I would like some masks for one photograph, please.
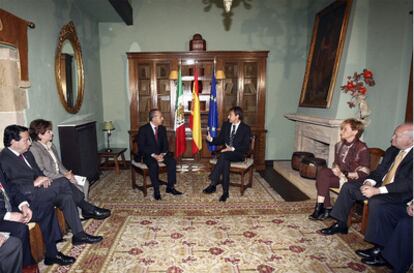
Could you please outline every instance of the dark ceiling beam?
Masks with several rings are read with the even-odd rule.
[[[127,25],[133,25],[132,7],[129,2],[128,0],[109,0],[110,4],[111,4],[122,19],[126,24]]]

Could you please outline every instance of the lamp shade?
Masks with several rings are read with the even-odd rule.
[[[216,78],[217,80],[221,80],[225,79],[225,74],[223,70],[217,70],[216,73]]]
[[[103,131],[111,131],[116,129],[114,127],[112,121],[104,121],[103,126]]]
[[[169,79],[172,80],[177,80],[178,78],[178,71],[176,70],[171,70],[169,75]]]

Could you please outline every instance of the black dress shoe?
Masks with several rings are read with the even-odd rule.
[[[173,195],[180,195],[183,193],[179,191],[178,192],[175,188],[169,189],[171,188],[167,188],[166,191],[166,193],[171,193]]]
[[[216,186],[212,185],[210,185],[204,189],[203,192],[204,193],[208,194],[213,193],[216,191]]]
[[[325,209],[323,203],[316,203],[315,208],[312,214],[308,216],[308,219],[313,220],[321,220],[325,212]]]
[[[348,227],[347,229],[346,225],[341,225],[338,223],[336,223],[334,224],[328,228],[321,229],[320,232],[325,235],[333,235],[337,233],[346,234],[348,233]]]
[[[357,250],[355,251],[358,256],[365,258],[372,258],[377,256],[380,255],[381,251],[381,248],[376,246],[371,248],[363,250]]]
[[[380,255],[378,255],[374,257],[362,258],[361,261],[363,263],[372,266],[390,266],[386,260]]]
[[[219,201],[221,202],[224,202],[228,199],[229,195],[228,193],[222,193],[224,194],[220,197]]]
[[[161,200],[161,196],[159,192],[158,193],[154,193],[154,199],[157,200]]]
[[[72,237],[72,244],[74,245],[89,244],[93,244],[98,243],[103,240],[103,237],[101,236],[96,236],[90,235],[84,232],[80,232]]]
[[[111,215],[111,211],[107,209],[97,207],[93,207],[95,208],[91,211],[82,211],[82,215],[84,219],[89,219],[91,218],[101,220],[106,218],[110,216]]]
[[[50,265],[54,264],[63,265],[68,265],[72,264],[77,260],[73,257],[64,255],[63,253],[59,252],[58,253],[55,257],[51,258],[49,257],[45,257],[44,262],[45,265]]]

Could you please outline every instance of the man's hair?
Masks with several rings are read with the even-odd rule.
[[[364,131],[365,126],[364,125],[362,122],[354,118],[351,118],[344,120],[341,125],[341,129],[344,124],[349,124],[351,128],[354,132],[356,130],[358,131],[356,135],[356,137],[360,138]]]
[[[233,111],[236,116],[239,116],[239,120],[242,121],[243,119],[243,112],[242,108],[238,106],[236,106],[232,107],[229,111],[229,112]]]
[[[43,135],[47,130],[51,130],[52,128],[52,123],[53,122],[42,119],[36,119],[31,122],[29,128],[29,133],[31,138],[36,141],[40,140],[39,136],[37,135],[41,134]]]
[[[149,114],[148,118],[149,116],[149,121],[153,121],[152,120],[155,116],[157,111],[158,112],[160,111],[156,108],[153,109],[151,109],[149,113]]]
[[[411,123],[405,123],[400,125],[396,128],[403,128],[403,134],[410,138],[411,139],[413,139],[413,124]]]
[[[27,132],[29,128],[15,124],[7,126],[4,130],[3,143],[5,147],[7,147],[11,146],[11,140],[20,141],[21,138],[20,133],[23,132]]]

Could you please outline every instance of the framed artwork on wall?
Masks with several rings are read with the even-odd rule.
[[[343,48],[346,35],[346,31],[350,12],[352,4],[352,0],[337,0],[316,14],[315,18],[312,37],[301,93],[299,107],[329,108],[331,103],[337,73],[339,66]]]

